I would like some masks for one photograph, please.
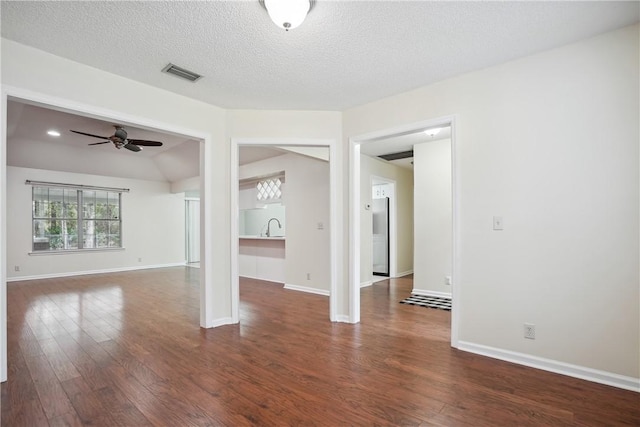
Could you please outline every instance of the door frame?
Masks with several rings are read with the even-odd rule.
[[[186,128],[163,121],[151,119],[104,108],[93,104],[86,104],[58,96],[49,95],[10,85],[2,85],[0,100],[0,179],[0,352],[0,383],[7,380],[7,243],[6,223],[7,219],[7,189],[6,185],[7,167],[7,103],[9,99],[48,107],[73,114],[149,128],[163,132],[181,135],[197,140],[200,146],[200,188],[204,201],[201,205],[201,254],[200,283],[200,327],[207,328],[216,326],[213,309],[214,294],[213,271],[213,238],[212,234],[214,213],[212,197],[207,193],[213,193],[213,165],[203,160],[211,157],[214,146],[213,135],[197,130]]]
[[[337,293],[338,269],[338,213],[337,209],[338,203],[337,184],[338,180],[337,143],[336,139],[292,138],[231,138],[231,175],[230,180],[231,190],[231,240],[230,244],[231,256],[231,303],[232,323],[239,323],[239,195],[238,181],[239,177],[239,148],[243,146],[280,147],[294,146],[317,147],[328,147],[330,172],[329,184],[330,190],[330,222],[329,226],[330,232],[330,295],[329,319],[333,322],[344,322],[348,320],[338,314],[338,297]]]
[[[349,175],[350,187],[349,222],[349,238],[350,258],[349,285],[350,322],[355,323],[360,322],[360,278],[361,248],[360,242],[361,232],[360,228],[361,202],[360,176],[361,172],[360,162],[361,144],[391,137],[412,134],[431,128],[441,126],[451,126],[452,196],[452,293],[451,346],[457,348],[459,340],[459,321],[462,316],[460,302],[461,288],[460,241],[461,237],[460,228],[460,177],[459,154],[456,142],[456,115],[450,115],[406,124],[355,136],[349,138]]]

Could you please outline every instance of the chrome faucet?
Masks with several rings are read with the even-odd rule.
[[[280,221],[276,218],[272,218],[270,219],[269,219],[267,227],[266,236],[269,237],[271,236],[270,229],[270,225],[273,220],[275,220],[277,223],[280,230],[282,227]]]

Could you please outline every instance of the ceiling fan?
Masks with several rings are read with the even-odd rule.
[[[87,144],[90,145],[98,145],[112,142],[117,149],[125,148],[132,151],[137,152],[142,151],[142,146],[159,147],[163,145],[162,142],[127,138],[128,135],[126,130],[120,126],[115,126],[115,131],[114,135],[108,137],[100,136],[83,132],[72,130],[70,131],[79,134],[84,135],[106,140],[106,141]]]

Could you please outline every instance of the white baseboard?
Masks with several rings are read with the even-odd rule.
[[[337,315],[336,318],[336,322],[345,323],[352,323],[349,316],[347,315]]]
[[[211,324],[211,325],[206,328],[213,328],[227,325],[232,324],[234,324],[233,319],[230,317],[223,317],[225,318],[214,319]]]
[[[411,274],[413,274],[413,270],[409,270],[409,271],[399,273],[392,277],[379,276],[375,275],[374,275],[372,280],[364,281],[366,282],[361,282],[360,287],[361,288],[367,287],[372,285],[378,282],[391,279],[394,278],[398,278]]]
[[[330,291],[326,290],[295,285],[289,284],[284,284],[284,289],[310,293],[315,294],[326,296],[330,296]]]
[[[398,278],[409,275],[414,273],[414,271],[413,269],[402,272],[398,272],[394,277],[394,278]]]
[[[256,280],[272,283],[280,285],[284,285],[284,281],[273,280],[262,278],[245,275],[239,275],[239,277]]]
[[[410,292],[415,295],[430,296],[434,297],[447,298],[451,299],[452,298],[452,294],[450,293],[434,291],[428,290],[418,289],[414,289]]]
[[[458,349],[477,354],[522,365],[581,379],[637,392],[640,392],[640,378],[635,378],[572,364],[511,351],[462,341],[458,341]]]
[[[121,272],[130,271],[161,268],[185,266],[186,262],[179,262],[181,263],[176,263],[152,265],[124,267],[96,270],[92,270],[72,272],[57,273],[37,275],[27,276],[22,276],[7,278],[7,282],[13,282],[20,281],[44,279],[68,277],[78,276]]]

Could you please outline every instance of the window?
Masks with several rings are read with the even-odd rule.
[[[280,199],[282,195],[281,186],[282,182],[278,177],[273,179],[269,179],[258,181],[256,186],[257,190],[257,199],[260,201],[264,201]]]
[[[121,248],[121,192],[116,189],[82,189],[78,187],[67,186],[63,187],[47,186],[32,185],[32,206],[33,252],[115,248]]]

